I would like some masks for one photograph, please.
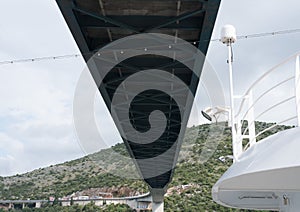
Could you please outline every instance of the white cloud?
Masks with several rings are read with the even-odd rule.
[[[0,67],[0,128],[13,142],[6,142],[0,148],[3,153],[0,163],[7,164],[0,167],[0,174],[4,175],[25,172],[32,169],[76,158],[82,156],[83,152],[80,148],[75,135],[72,118],[72,103],[75,84],[82,67],[81,60],[70,59],[62,61],[52,61],[21,64],[7,65]],[[22,145],[22,149],[16,150],[15,147]],[[74,63],[79,65],[74,67]]]
[[[11,174],[13,169],[19,169],[21,165],[20,161],[18,161],[18,157],[20,157],[24,152],[24,144],[18,140],[17,140],[2,132],[0,132],[0,163],[1,167],[0,171],[0,175],[4,175]]]

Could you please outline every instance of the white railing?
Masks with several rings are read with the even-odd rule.
[[[300,126],[300,73],[299,60],[300,52],[291,56],[279,64],[270,69],[255,81],[243,95],[239,97],[235,97],[235,102],[239,101],[239,107],[237,107],[237,113],[235,113],[236,139],[233,143],[235,149],[239,149],[241,150],[234,155],[235,158],[239,158],[243,152],[257,142],[257,137],[279,125],[283,124]],[[258,129],[255,129],[255,121],[259,121],[259,120],[267,122],[275,122],[274,124],[258,132]],[[247,144],[242,145],[244,138],[248,140]]]

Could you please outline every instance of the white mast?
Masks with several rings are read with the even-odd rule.
[[[230,117],[232,133],[232,139],[233,155],[234,161],[237,161],[241,153],[242,155],[242,142],[241,144],[240,139],[237,138],[237,132],[235,116],[234,104],[233,83],[233,75],[232,66],[233,58],[232,49],[232,45],[237,39],[236,32],[235,28],[231,25],[224,25],[221,31],[221,39],[222,43],[226,44],[228,48],[228,63],[229,75],[230,95]]]

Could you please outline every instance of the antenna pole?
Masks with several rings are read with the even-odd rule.
[[[238,157],[242,154],[242,140],[238,137],[237,133],[237,129],[235,117],[234,103],[233,84],[233,75],[232,66],[233,58],[232,45],[237,39],[236,32],[235,28],[231,25],[226,25],[222,28],[221,33],[221,39],[222,43],[226,44],[228,49],[228,63],[229,75],[230,95],[230,110],[232,137],[233,158],[234,162],[238,161]]]
[[[227,45],[228,49],[228,64],[229,76],[230,94],[230,116],[232,135],[232,139],[233,157],[234,161],[237,161],[238,157],[237,140],[237,132],[235,122],[235,116],[234,103],[233,84],[233,80],[232,59],[232,44],[230,41]]]

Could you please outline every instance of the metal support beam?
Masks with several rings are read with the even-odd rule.
[[[205,13],[205,17],[202,26],[203,26],[202,31],[201,31],[199,40],[198,49],[205,54],[206,53],[210,42],[211,36],[214,26],[216,18],[220,3],[220,0],[209,0],[211,1],[207,1],[204,5]]]
[[[131,26],[140,31],[144,29],[144,30],[153,26],[154,24],[157,25],[168,20],[176,19],[179,16],[161,16],[149,15],[145,16],[141,15],[112,15],[108,16],[104,16],[110,18],[116,21],[122,22],[124,24]],[[180,21],[179,23],[175,22],[167,25],[161,28],[167,29],[171,29],[192,30],[200,30],[198,29],[202,27],[201,21],[199,21],[199,17],[197,16],[193,16],[195,17],[190,17]],[[108,22],[100,21],[99,20],[89,16],[85,16],[87,17],[81,17],[80,22],[81,26],[83,27],[100,29],[107,28],[117,28],[119,27],[114,24],[112,24]]]
[[[98,19],[102,21],[107,22],[119,27],[130,30],[131,31],[136,33],[140,33],[140,31],[136,28],[115,20],[106,16],[102,16],[95,13],[94,13],[87,11],[74,7],[73,10],[74,11],[78,12],[82,14],[87,15],[94,18]]]
[[[147,32],[155,29],[159,29],[165,27],[178,21],[180,21],[196,15],[199,14],[203,13],[206,11],[202,9],[197,9],[197,10],[190,12],[185,13],[181,15],[175,17],[171,19],[170,19],[163,23],[155,26],[153,26],[144,30],[143,31],[143,32]]]

